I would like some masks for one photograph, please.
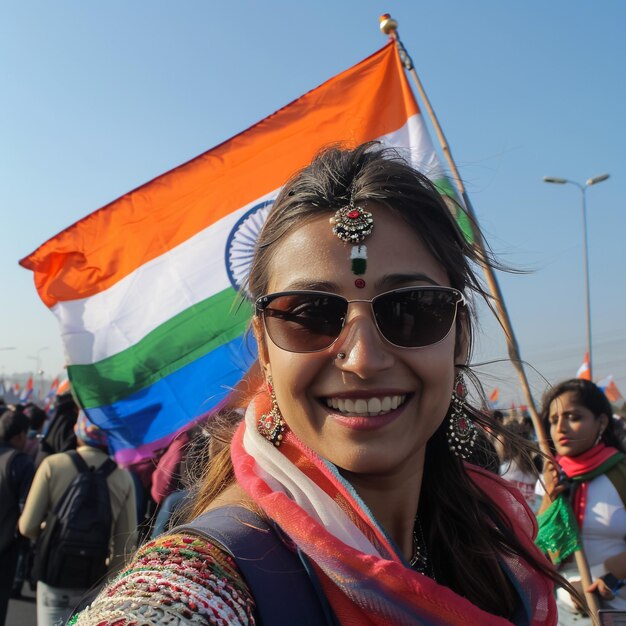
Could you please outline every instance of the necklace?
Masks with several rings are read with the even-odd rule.
[[[435,580],[434,573],[431,566],[421,524],[418,516],[416,516],[413,531],[413,552],[409,562],[409,566],[416,571],[427,576]]]

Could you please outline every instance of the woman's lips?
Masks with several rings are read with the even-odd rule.
[[[347,428],[358,430],[373,430],[381,428],[395,420],[403,412],[410,394],[383,394],[366,397],[341,397],[335,396],[326,398],[322,401],[327,410],[331,411],[330,416],[339,424]]]

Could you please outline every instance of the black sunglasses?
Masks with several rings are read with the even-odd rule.
[[[384,339],[396,347],[417,348],[429,346],[441,342],[450,332],[455,322],[458,305],[466,302],[463,294],[454,288],[434,286],[422,286],[397,289],[383,293],[370,300],[364,299],[349,300],[337,294],[314,291],[289,291],[265,295],[256,300],[256,314],[262,316],[266,331],[274,344],[284,350],[297,353],[316,352],[330,347],[338,338],[345,323],[349,304],[359,302],[370,303],[377,328]]]

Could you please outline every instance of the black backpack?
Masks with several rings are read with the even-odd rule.
[[[113,460],[107,459],[97,470],[90,468],[76,451],[69,451],[69,455],[77,468],[78,472],[52,511],[48,514],[45,527],[37,542],[34,566],[35,579],[55,587],[85,589],[100,581],[106,573],[113,522],[107,478],[117,467]]]

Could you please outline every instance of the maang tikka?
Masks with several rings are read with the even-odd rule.
[[[269,375],[267,383],[268,392],[270,396],[272,406],[269,412],[261,415],[258,420],[257,429],[260,434],[276,447],[281,446],[286,425],[283,419],[278,406],[276,396],[274,391],[272,378]]]
[[[345,242],[356,244],[364,240],[367,236],[371,234],[374,226],[374,222],[372,214],[359,206],[355,206],[352,199],[349,205],[343,207],[337,210],[334,216],[330,218],[330,222],[333,226],[332,231],[338,238]]]
[[[477,438],[477,429],[466,408],[465,399],[467,395],[467,389],[462,374],[458,374],[455,383],[455,387],[452,393],[448,429],[447,436],[449,448],[456,456],[466,460],[471,454]]]

